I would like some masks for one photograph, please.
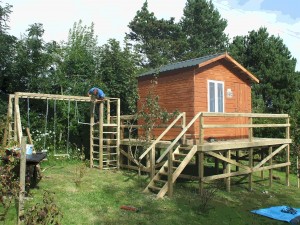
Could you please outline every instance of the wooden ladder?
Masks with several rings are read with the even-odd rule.
[[[173,163],[172,164],[173,170],[171,182],[174,184],[176,180],[182,172],[184,169],[189,163],[197,151],[197,146],[195,145],[193,146],[186,147],[182,146],[178,146],[174,151],[172,154],[172,159]],[[151,191],[155,193],[157,193],[156,198],[162,198],[168,191],[168,172],[169,168],[168,166],[169,164],[168,159],[158,172],[153,178],[143,192],[147,192]]]
[[[102,169],[119,169],[119,158],[120,132],[120,128],[119,115],[112,116],[108,113],[105,118],[105,124],[104,122],[103,103],[100,103],[99,122],[91,124],[91,128],[90,137],[91,150],[90,155],[91,153],[90,161],[91,159],[91,167]],[[110,109],[110,103],[111,102],[107,101],[107,111],[111,110]],[[95,120],[92,118],[92,122]]]

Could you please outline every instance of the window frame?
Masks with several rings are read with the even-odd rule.
[[[211,80],[207,80],[207,92],[208,110],[207,110],[208,112],[221,113],[225,113],[225,103],[224,90],[225,88],[224,81]],[[219,106],[218,108],[219,103],[218,86],[218,84],[221,84],[222,86],[222,105],[223,107],[221,112],[219,112]],[[211,103],[210,88],[210,84],[213,83],[214,85],[214,111],[211,111]]]

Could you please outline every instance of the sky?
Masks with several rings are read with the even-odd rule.
[[[94,22],[95,33],[98,37],[98,45],[106,44],[108,39],[115,38],[122,43],[125,33],[129,33],[128,24],[142,7],[144,0],[0,0],[2,3],[8,3],[13,6],[9,24],[10,28],[9,33],[19,38],[26,33],[29,25],[36,23],[42,23],[45,31],[43,38],[47,42],[53,40],[58,42],[67,40],[68,34],[74,23],[82,20],[83,25],[89,26]],[[222,18],[227,20],[228,25],[224,32],[232,38],[238,35],[247,35],[249,31],[257,30],[261,27],[266,27],[269,34],[277,36],[283,39],[283,43],[287,46],[291,53],[297,60],[296,70],[300,72],[300,0],[212,0],[214,5],[221,15]],[[148,0],[148,5],[149,11],[153,12],[158,19],[174,17],[177,22],[181,19],[186,2],[186,0]]]

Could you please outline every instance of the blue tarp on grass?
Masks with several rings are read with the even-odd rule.
[[[289,206],[275,206],[273,207],[267,208],[255,210],[252,210],[251,212],[256,214],[268,217],[274,219],[282,221],[285,221],[290,223],[293,218],[300,216],[300,208],[292,208],[294,214],[287,212],[283,212],[290,208]]]

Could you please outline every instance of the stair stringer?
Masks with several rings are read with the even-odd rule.
[[[175,182],[184,169],[190,161],[197,151],[197,147],[198,146],[194,145],[186,156],[175,170],[172,175],[172,183],[176,183]],[[150,182],[146,188],[145,188],[144,192],[149,192],[149,188],[155,186],[155,184],[154,180],[161,180],[160,178],[162,174],[166,175],[165,170],[166,166],[168,169],[168,159],[159,171]],[[167,181],[159,191],[156,197],[157,198],[162,198],[167,193],[168,189],[168,184]],[[172,154],[172,158],[174,159],[174,154],[179,153],[180,146],[178,146],[174,151]]]

